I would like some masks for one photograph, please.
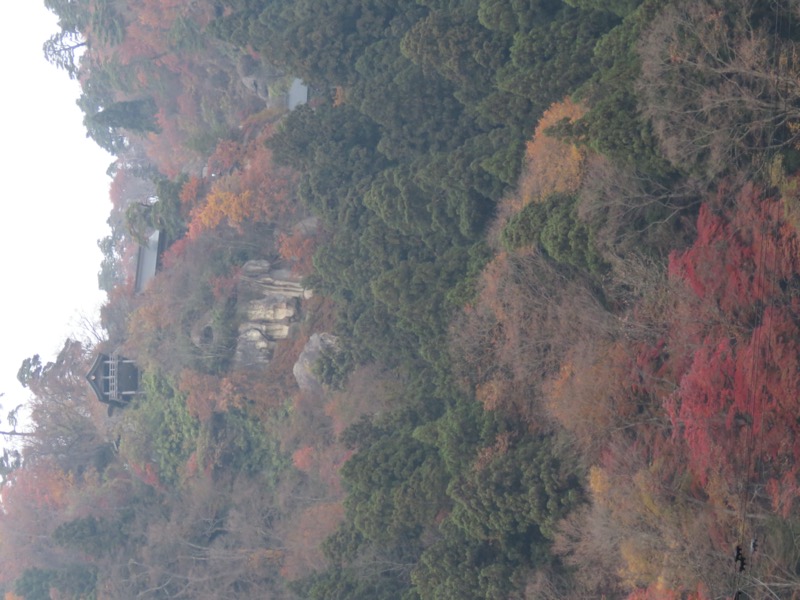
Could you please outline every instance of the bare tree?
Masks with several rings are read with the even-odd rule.
[[[592,283],[533,249],[525,249],[512,254],[500,254],[487,266],[482,275],[479,293],[474,304],[455,319],[450,331],[450,347],[456,374],[466,385],[474,386],[479,399],[489,408],[497,407],[499,403],[525,417],[531,417],[543,382],[558,371],[569,349],[580,339],[593,339],[599,344],[614,337],[617,327],[617,320],[602,303]]]
[[[32,427],[30,431],[23,434],[14,430],[13,435],[25,435],[22,454],[26,462],[44,459],[53,461],[66,472],[80,473],[87,467],[102,467],[109,459],[110,445],[93,421],[91,407],[92,398],[85,379],[92,357],[86,346],[79,341],[67,339],[55,361],[42,365],[37,355],[24,361],[18,375],[20,382],[34,394],[28,405]]]
[[[241,478],[230,481],[215,481],[208,477],[199,477],[188,482],[185,489],[165,497],[163,504],[146,508],[138,515],[132,530],[140,544],[127,563],[119,566],[117,572],[110,574],[106,584],[116,586],[119,597],[138,598],[168,597],[201,600],[251,598],[282,598],[287,596],[278,577],[278,571],[285,551],[273,528],[278,514],[258,481]]]
[[[791,18],[787,8],[777,1],[766,10],[762,1],[750,0],[740,3],[728,3],[718,0],[691,1],[685,0],[666,7],[640,41],[641,73],[638,88],[644,115],[650,118],[666,156],[673,164],[687,171],[701,170],[702,174],[713,177],[723,173],[730,167],[747,163],[756,153],[797,142],[797,129],[792,125],[800,120],[800,85],[797,43],[780,35],[781,23]]]

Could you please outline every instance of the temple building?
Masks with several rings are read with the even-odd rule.
[[[113,413],[114,408],[124,408],[139,392],[139,370],[132,360],[115,353],[110,354],[100,353],[97,357],[86,377],[90,385],[101,402],[108,405],[109,416]]]
[[[134,287],[137,294],[143,292],[148,284],[156,274],[161,265],[161,258],[166,247],[166,236],[163,232],[156,230],[148,238],[146,244],[140,244],[138,249]]]

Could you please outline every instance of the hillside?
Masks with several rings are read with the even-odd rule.
[[[18,376],[32,394],[32,426],[18,451],[4,454],[0,528],[0,586],[8,599],[255,598],[326,600],[800,598],[800,189],[799,12],[792,2],[712,0],[394,0],[45,0],[61,28],[43,46],[49,61],[80,82],[87,135],[112,153],[109,226],[97,283],[107,294],[97,344],[67,340],[56,362],[26,359]],[[99,355],[132,359],[140,370],[139,394],[124,402],[101,405],[84,377]],[[155,230],[162,236],[158,269],[147,285],[137,285],[137,258]]]

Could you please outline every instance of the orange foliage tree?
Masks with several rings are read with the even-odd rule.
[[[38,464],[14,471],[9,477],[9,484],[4,488],[2,497],[3,507],[7,513],[24,506],[34,506],[46,509],[56,510],[65,506],[67,502],[67,494],[74,484],[72,474],[65,473],[53,465],[43,462]]]
[[[615,585],[607,575],[612,572],[627,589],[657,584],[659,589],[671,588],[683,591],[699,582],[714,590],[724,589],[726,582],[725,577],[730,571],[727,538],[729,522],[722,518],[716,508],[697,497],[695,481],[685,470],[686,453],[684,447],[673,444],[660,433],[616,436],[589,472],[588,485],[593,501],[591,505],[569,516],[556,537],[555,549],[566,561],[579,567],[586,582],[602,586]]]
[[[299,470],[306,472],[310,470],[314,460],[314,455],[315,451],[313,446],[308,445],[298,449],[292,454],[292,461],[295,467]]]
[[[255,206],[251,201],[252,193],[248,190],[241,193],[218,189],[214,189],[207,196],[203,205],[197,207],[191,211],[188,235],[191,238],[196,238],[204,231],[214,229],[224,223],[240,229],[244,222],[255,217]]]
[[[317,245],[317,241],[315,237],[302,231],[294,231],[289,234],[282,233],[278,235],[278,250],[282,258],[288,261],[291,266],[292,271],[302,276],[310,275],[313,269],[313,255]]]
[[[285,223],[293,218],[299,210],[293,194],[297,175],[288,168],[273,164],[271,151],[262,144],[254,142],[247,147],[242,155],[231,164],[232,172],[222,176],[214,183],[205,199],[195,204],[190,213],[189,236],[195,238],[203,232],[225,224],[240,230],[247,221]],[[233,160],[231,156],[224,154],[227,159]]]
[[[256,412],[267,410],[274,407],[281,396],[276,394],[266,374],[262,371],[250,369],[244,370],[231,370],[225,376],[205,374],[191,369],[183,369],[180,375],[178,387],[186,396],[187,410],[202,422],[206,422],[216,413],[222,413],[235,408],[241,408],[247,405]]]
[[[209,176],[216,177],[220,175],[229,173],[239,168],[244,157],[244,149],[241,144],[233,140],[223,139],[218,142],[215,150],[208,160],[206,166]]]
[[[273,220],[281,222],[297,213],[298,207],[294,193],[297,174],[287,167],[279,166],[273,162],[272,151],[264,144],[266,133],[251,145],[247,154],[247,162],[241,171],[239,185],[244,189],[252,190],[256,207],[256,218],[263,220]]]

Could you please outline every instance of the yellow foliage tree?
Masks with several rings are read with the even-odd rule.
[[[234,227],[239,227],[248,219],[253,217],[253,205],[251,201],[251,191],[236,193],[230,191],[215,189],[207,197],[205,203],[192,210],[189,227],[189,237],[193,238],[203,231],[213,229],[225,222]]]
[[[548,129],[564,120],[573,121],[583,116],[585,109],[567,98],[562,101],[554,104],[544,113],[537,126],[533,138],[527,143],[524,166],[519,186],[519,197],[522,206],[532,202],[542,201],[554,193],[575,193],[582,183],[586,156],[585,150],[573,144],[556,139],[547,133]]]

